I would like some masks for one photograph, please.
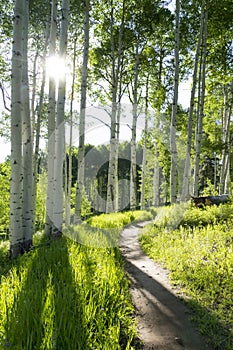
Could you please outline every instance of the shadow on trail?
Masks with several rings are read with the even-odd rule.
[[[50,349],[63,350],[83,350],[87,349],[85,329],[82,322],[82,308],[80,300],[80,291],[79,286],[75,283],[71,265],[70,265],[67,239],[63,238],[51,242],[49,246],[37,248],[22,257],[23,264],[19,258],[17,276],[21,271],[21,279],[18,285],[18,290],[14,297],[13,307],[9,310],[5,327],[7,335],[4,348],[19,350],[46,350]]]
[[[175,344],[162,348],[165,349],[210,350],[217,350],[230,349],[223,340],[222,344],[208,346],[205,338],[200,335],[197,331],[194,323],[190,320],[192,312],[191,307],[198,313],[202,315],[201,318],[209,318],[209,326],[213,328],[212,332],[219,330],[219,337],[224,337],[224,330],[217,318],[212,315],[204,308],[197,303],[186,302],[182,301],[158,281],[154,275],[152,276],[144,271],[146,266],[141,263],[143,256],[145,259],[145,254],[141,251],[131,254],[128,259],[127,250],[123,254],[123,258],[125,262],[125,268],[129,275],[131,283],[131,288],[137,290],[136,294],[138,299],[138,304],[135,305],[138,312],[138,316],[141,321],[148,319],[150,331],[148,332],[153,332],[153,326],[159,337],[164,337],[165,341],[171,342],[175,340]],[[140,307],[143,302],[147,305],[144,309]],[[208,334],[208,330],[203,329],[203,333]],[[154,349],[157,349],[156,344]],[[200,326],[200,319],[198,321]],[[226,341],[226,333],[225,338]]]

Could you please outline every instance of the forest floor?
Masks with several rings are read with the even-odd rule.
[[[191,322],[192,311],[186,306],[184,301],[185,297],[177,288],[173,287],[169,281],[169,271],[162,267],[147,256],[142,250],[138,241],[138,237],[140,230],[146,223],[134,224],[124,229],[121,235],[120,246],[121,251],[126,263],[125,268],[131,282],[131,292],[136,314],[137,326],[140,338],[144,345],[139,349],[150,350],[211,350],[206,344],[205,339],[198,332],[195,324]]]

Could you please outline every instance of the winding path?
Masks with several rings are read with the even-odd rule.
[[[121,235],[120,244],[121,251],[126,263],[125,267],[131,281],[131,292],[136,311],[136,315],[139,335],[144,344],[143,349],[149,350],[211,350],[206,344],[204,339],[197,331],[194,325],[190,320],[190,311],[177,295],[175,289],[172,288],[169,282],[168,273],[166,269],[162,268],[147,256],[143,252],[138,241],[139,231],[146,223],[132,225],[124,229]]]

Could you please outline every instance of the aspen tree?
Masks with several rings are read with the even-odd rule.
[[[65,109],[66,87],[66,78],[64,73],[64,76],[60,78],[58,85],[58,95],[57,102],[56,121],[55,144],[54,174],[54,192],[53,215],[53,230],[52,234],[55,236],[59,236],[62,234],[63,224],[63,163],[65,155],[65,128],[64,124],[65,118]],[[69,0],[62,0],[62,13],[60,33],[59,54],[60,58],[65,66],[66,58],[67,43],[68,33],[68,27],[69,5]]]
[[[85,191],[84,183],[85,155],[85,128],[86,106],[87,84],[88,65],[89,51],[89,44],[90,8],[90,0],[85,0],[85,12],[84,35],[84,47],[83,56],[82,71],[81,94],[80,111],[79,134],[79,139],[78,162],[78,175],[76,195],[76,209],[75,207],[76,220],[81,220],[82,199]]]
[[[125,12],[125,1],[123,0],[122,9],[122,14],[121,18],[119,34],[118,39],[118,47],[116,47],[114,34],[115,18],[114,16],[115,12],[114,0],[111,0],[110,28],[111,61],[111,120],[110,143],[109,166],[108,173],[107,196],[106,209],[106,213],[118,211],[118,146],[119,124],[119,117],[118,110],[120,102],[121,96],[120,94],[121,88],[120,86],[122,79],[121,80],[123,60],[122,61],[123,50],[123,36],[124,32]]]
[[[23,24],[24,8],[25,2],[20,0],[16,0],[14,10],[13,40],[12,55],[12,74],[11,97],[12,101],[11,116],[11,176],[10,199],[10,254],[12,259],[23,252],[23,239],[22,216],[22,191],[23,185],[22,162],[22,96],[21,92],[22,72],[23,46],[22,47],[23,33]]]
[[[149,82],[149,73],[147,76],[146,83],[146,87],[145,106],[145,118],[144,135],[143,152],[142,167],[141,172],[142,170],[141,181],[141,210],[145,210],[145,183],[146,177],[147,157],[147,147],[148,139],[147,141],[148,135],[148,104]]]
[[[181,197],[181,201],[185,201],[185,200],[189,199],[190,193],[189,194],[190,189],[191,171],[191,160],[192,140],[192,136],[193,116],[195,101],[195,97],[197,81],[198,64],[200,56],[200,51],[203,34],[204,22],[204,10],[203,5],[201,11],[200,28],[198,40],[195,57],[192,84],[189,112],[188,120],[187,133],[187,138],[186,155],[185,166],[184,170],[183,181]]]
[[[134,73],[133,94],[133,114],[132,127],[131,148],[131,156],[130,177],[130,208],[131,210],[135,210],[137,205],[137,183],[136,178],[137,174],[136,167],[136,130],[138,114],[138,107],[137,109],[138,101],[138,86],[139,64],[139,43],[137,40],[135,51],[135,62]]]
[[[45,234],[52,234],[53,216],[53,205],[54,201],[53,197],[54,175],[54,168],[55,146],[55,125],[56,103],[56,84],[54,76],[50,75],[49,78],[49,91],[48,114],[48,157],[47,188],[46,207],[46,211]],[[51,20],[50,27],[49,50],[49,57],[53,57],[56,53],[56,44],[57,22],[57,0],[52,0],[51,5]]]
[[[73,129],[74,117],[73,113],[74,93],[75,88],[76,72],[77,48],[77,33],[75,33],[73,52],[72,67],[72,84],[71,88],[70,105],[70,127],[69,140],[68,161],[67,179],[65,183],[66,183],[67,187],[66,188],[66,199],[65,197],[66,205],[66,224],[68,227],[71,223],[71,209],[70,202],[71,198],[72,176],[72,155],[73,133]]]
[[[25,0],[24,10],[23,33],[23,46],[22,83],[21,93],[22,95],[22,121],[23,125],[22,129],[23,143],[23,182],[22,205],[23,235],[24,233],[24,249],[28,250],[32,244],[32,238],[34,226],[34,220],[33,216],[34,212],[33,207],[34,198],[33,177],[33,141],[31,125],[30,112],[29,94],[28,61],[28,33],[29,11],[29,0]]]
[[[176,12],[175,27],[175,65],[174,84],[173,99],[172,112],[170,128],[170,145],[171,159],[170,182],[170,202],[174,204],[177,200],[177,160],[178,162],[176,139],[176,127],[177,111],[178,97],[179,75],[179,49],[180,15],[180,0],[176,0],[176,7],[175,14]]]
[[[199,65],[199,78],[198,101],[197,120],[196,124],[195,143],[194,171],[193,195],[195,196],[199,195],[199,191],[198,187],[199,183],[200,158],[201,154],[201,147],[203,128],[204,109],[205,97],[205,91],[206,59],[207,47],[206,49],[207,41],[207,30],[208,14],[206,8],[204,10],[204,25],[202,43],[202,48],[201,57]]]

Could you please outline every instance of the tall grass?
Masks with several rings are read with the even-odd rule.
[[[60,349],[68,350],[103,349],[107,350],[128,349],[134,349],[133,344],[136,338],[136,329],[133,314],[133,308],[128,289],[128,280],[126,279],[121,257],[118,248],[97,249],[78,244],[66,237],[52,242],[46,242],[11,263],[3,253],[2,258],[5,262],[5,268],[1,277],[0,294],[0,349],[7,348],[17,350],[41,350]],[[8,263],[8,272],[6,268]]]
[[[102,214],[98,216],[95,216],[87,220],[87,221],[71,227],[67,227],[64,231],[65,235],[75,241],[87,246],[101,248],[118,247],[119,245],[120,232],[122,231],[123,227],[129,224],[138,222],[142,221],[151,220],[154,216],[148,211],[141,211],[137,211],[121,212],[109,214]]]
[[[125,226],[134,222],[138,222],[147,220],[151,220],[153,217],[152,213],[148,211],[144,211],[136,210],[138,211],[133,211],[121,212],[110,214],[102,214],[98,216],[95,216],[86,221],[88,222],[87,223],[94,227],[105,228],[117,228],[121,229]]]
[[[202,332],[207,334],[214,349],[224,349],[231,350],[233,346],[233,242],[232,204],[227,205],[213,206],[205,209],[189,208],[183,215],[176,229],[165,230],[166,226],[165,222],[171,221],[170,209],[163,208],[163,212],[166,219],[161,216],[152,227],[145,229],[140,239],[142,245],[147,254],[155,260],[160,262],[170,269],[172,281],[184,289],[186,294],[190,297],[189,302],[195,310],[195,314]]]

